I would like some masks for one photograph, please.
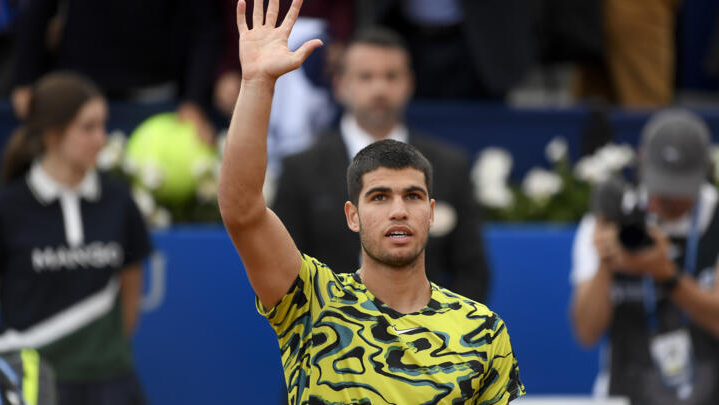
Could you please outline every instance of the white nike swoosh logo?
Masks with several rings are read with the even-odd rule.
[[[421,329],[423,328],[421,327],[417,327],[405,329],[400,330],[393,326],[393,328],[398,335],[400,334],[404,334]]]

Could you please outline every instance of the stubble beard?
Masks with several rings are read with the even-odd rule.
[[[387,104],[381,112],[373,111],[370,109],[356,111],[355,116],[362,125],[373,130],[385,130],[392,127],[401,121],[401,110],[392,108]]]
[[[412,251],[405,254],[393,254],[382,250],[379,243],[375,244],[365,232],[364,232],[360,223],[360,240],[363,251],[373,260],[386,266],[391,268],[398,269],[406,268],[414,266],[421,258],[423,252],[425,251],[427,240],[421,241],[420,246],[416,251]]]

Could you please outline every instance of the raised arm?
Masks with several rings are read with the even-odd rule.
[[[245,1],[239,0],[237,7],[237,24],[240,36],[239,47],[243,75],[241,89],[230,124],[222,162],[218,199],[223,220],[230,236],[243,262],[252,287],[265,308],[272,308],[287,292],[298,275],[301,264],[300,255],[285,227],[273,212],[267,208],[262,192],[267,160],[267,132],[274,85],[278,77],[299,67],[315,48],[323,44],[318,40],[308,41],[295,52],[290,52],[287,46],[288,37],[299,12],[303,0],[294,0],[286,18],[280,26],[275,28],[278,12],[278,0],[270,0],[265,19],[261,0],[254,3],[253,18],[253,29],[248,29],[245,18]]]

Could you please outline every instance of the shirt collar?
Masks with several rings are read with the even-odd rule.
[[[361,150],[375,141],[372,135],[361,128],[357,122],[355,117],[350,114],[344,114],[340,123],[341,134],[343,138],[350,161]],[[397,124],[385,139],[391,139],[402,142],[407,143],[409,137],[407,128],[402,124]]]
[[[68,187],[55,181],[42,167],[38,161],[35,161],[32,166],[27,176],[27,182],[31,191],[41,204],[48,204],[59,198],[63,194],[69,194],[84,198],[89,201],[97,201],[100,197],[100,191],[99,176],[95,170],[88,171],[82,181],[74,188]]]

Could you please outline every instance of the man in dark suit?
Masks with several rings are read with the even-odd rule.
[[[338,129],[320,138],[309,150],[285,159],[274,202],[273,209],[287,227],[299,249],[323,258],[328,266],[337,272],[354,272],[360,267],[359,235],[348,228],[342,207],[347,199],[345,171],[352,157],[364,147],[377,140],[389,138],[410,143],[419,149],[434,166],[435,219],[427,246],[427,275],[430,280],[477,301],[486,301],[489,276],[481,242],[479,209],[472,198],[467,159],[462,152],[439,141],[408,131],[403,122],[403,114],[414,88],[409,55],[400,36],[390,31],[374,28],[360,33],[349,43],[334,81],[335,97],[346,109]]]

